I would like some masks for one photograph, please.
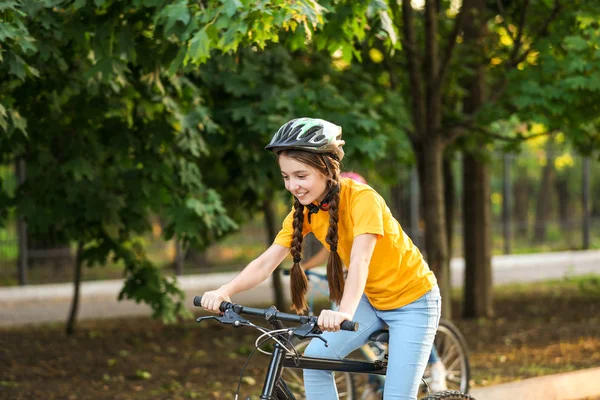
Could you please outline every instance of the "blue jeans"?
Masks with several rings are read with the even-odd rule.
[[[384,392],[384,400],[398,399],[407,400],[416,400],[420,380],[426,367],[439,321],[441,309],[441,298],[437,285],[432,290],[413,302],[397,309],[384,311],[375,309],[364,294],[361,300],[353,319],[360,324],[357,332],[326,332],[322,335],[328,342],[328,348],[320,339],[313,339],[304,352],[306,356],[341,359],[366,343],[373,332],[388,327],[390,332],[387,377]],[[332,371],[304,370],[304,378],[307,400],[337,400],[338,396]]]

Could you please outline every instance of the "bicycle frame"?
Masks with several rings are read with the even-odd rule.
[[[387,368],[387,364],[379,360],[372,362],[345,359],[343,360],[316,358],[312,357],[286,355],[286,349],[276,342],[269,363],[260,399],[263,400],[295,400],[295,397],[281,376],[283,368],[307,369],[333,371],[336,372],[349,372],[385,375]],[[282,321],[268,321],[272,327],[276,329],[280,329],[284,327]],[[276,390],[279,395],[284,396],[284,399],[275,397]]]
[[[373,362],[369,362],[354,360],[340,360],[309,357],[301,356],[297,357],[291,356],[286,356],[286,351],[280,344],[276,343],[270,360],[262,391],[260,398],[262,400],[284,400],[275,396],[276,390],[279,395],[283,395],[287,400],[295,400],[295,398],[287,386],[281,375],[283,368],[308,369],[341,372],[363,373],[370,374],[385,375],[387,368],[386,363],[379,360]]]

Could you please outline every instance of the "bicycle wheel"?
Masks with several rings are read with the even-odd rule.
[[[428,396],[420,399],[421,400],[476,400],[471,396],[457,391],[451,390],[447,390],[449,391],[444,391],[435,393]]]
[[[456,326],[448,320],[441,319],[434,342],[440,358],[443,363],[446,370],[446,381],[448,392],[456,391],[464,393],[468,393],[469,389],[470,371],[468,350],[466,345],[466,341]],[[428,365],[423,378],[428,384],[431,380],[431,376],[430,367]],[[419,394],[426,394],[426,388],[422,383]]]
[[[306,398],[303,379],[303,371],[300,369],[288,368],[284,368],[282,372],[282,377],[289,389],[297,400],[305,400]],[[335,375],[335,380],[338,392],[339,399],[352,400],[358,400],[356,393],[353,374],[342,372],[337,372]],[[310,339],[305,339],[293,343],[299,354],[302,354],[310,342]]]

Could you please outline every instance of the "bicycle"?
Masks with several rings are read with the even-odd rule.
[[[434,349],[446,370],[446,385],[449,390],[454,390],[464,393],[468,393],[470,386],[470,370],[468,350],[465,339],[458,328],[451,322],[442,318],[439,324],[434,343]],[[311,270],[305,271],[311,285],[308,298],[309,310],[309,315],[313,315],[315,296],[319,293],[328,297],[327,275]],[[381,376],[369,376],[368,381],[359,385],[363,387],[361,400],[375,400],[381,398],[385,379]],[[358,399],[357,382],[351,374],[341,374],[335,379],[341,393],[339,398],[352,399]],[[387,345],[380,341],[372,341],[359,348],[360,354],[367,360],[380,360],[387,355]],[[432,379],[431,374],[431,364],[428,365],[423,377],[424,384],[420,385],[419,394],[425,394]],[[300,348],[306,347],[309,341],[304,340],[297,343]],[[335,307],[335,303],[330,306]],[[380,334],[385,335],[385,331]]]
[[[302,339],[319,339],[325,341],[317,324],[317,317],[284,313],[280,312],[273,306],[268,309],[253,308],[227,302],[223,302],[220,307],[222,314],[218,316],[197,317],[197,323],[213,318],[223,324],[228,324],[236,327],[247,326],[255,328],[264,333],[256,339],[256,346],[249,356],[248,361],[257,348],[261,351],[260,346],[270,340],[274,341],[273,350],[270,354],[269,364],[259,400],[296,400],[295,395],[284,379],[282,373],[286,369],[312,369],[353,373],[360,373],[385,375],[387,366],[385,360],[363,361],[347,359],[339,360],[301,356],[290,340],[294,337]],[[447,391],[429,395],[420,400],[474,400],[472,396],[456,391]],[[241,314],[264,317],[272,329],[261,327],[243,318]],[[342,330],[356,331],[359,325],[352,321],[344,321],[341,325]],[[237,400],[243,374],[248,363],[247,361],[242,370],[235,398]],[[194,306],[201,306],[201,297],[196,296],[193,301]],[[384,335],[377,335],[373,334],[372,339],[381,341],[385,339]],[[300,325],[290,328],[285,326],[283,322],[291,322]]]

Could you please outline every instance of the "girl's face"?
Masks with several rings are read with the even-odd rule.
[[[279,158],[279,165],[286,189],[292,193],[297,198],[301,204],[306,205],[313,202],[320,203],[326,195],[327,183],[327,178],[314,168],[282,154]]]

